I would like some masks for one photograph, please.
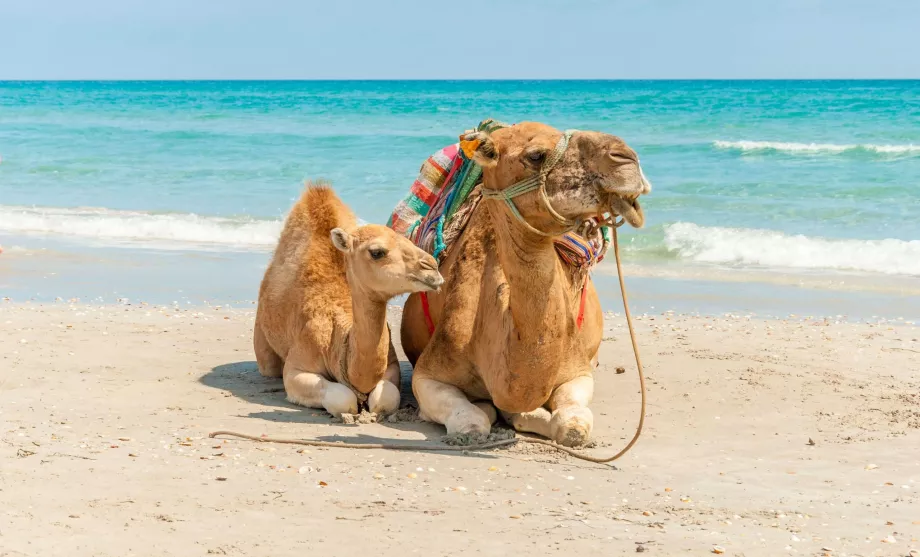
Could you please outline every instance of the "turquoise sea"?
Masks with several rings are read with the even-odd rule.
[[[0,296],[22,299],[137,300],[190,303],[251,301],[286,211],[308,178],[328,178],[363,220],[382,223],[407,190],[424,158],[488,116],[505,121],[540,120],[561,128],[593,129],[619,135],[637,150],[654,192],[643,202],[649,223],[643,231],[624,230],[625,260],[636,305],[642,311],[801,313],[920,318],[920,81],[620,81],[172,82],[0,82]],[[595,273],[611,309],[618,309],[610,259]]]

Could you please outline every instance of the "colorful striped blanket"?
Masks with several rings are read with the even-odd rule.
[[[422,164],[418,177],[413,183],[407,196],[396,206],[386,225],[409,238],[413,243],[435,256],[440,262],[449,252],[449,248],[464,229],[481,198],[479,191],[481,168],[464,154],[458,143],[444,148],[433,154]],[[602,260],[610,241],[609,229],[600,226],[588,239],[575,232],[571,232],[555,240],[556,253],[571,269],[576,280],[584,280],[593,266]],[[502,125],[487,119],[479,125],[478,130],[490,130]]]

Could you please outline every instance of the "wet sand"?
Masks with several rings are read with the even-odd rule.
[[[0,556],[13,556],[376,555],[541,554],[618,555],[643,551],[656,555],[849,555],[908,555],[920,536],[920,328],[893,322],[852,323],[812,318],[769,320],[732,316],[709,318],[671,314],[642,316],[636,323],[649,379],[649,408],[646,433],[632,452],[612,467],[589,464],[558,453],[519,447],[479,454],[306,449],[206,437],[213,429],[358,442],[440,440],[444,429],[425,423],[334,424],[326,413],[285,403],[280,381],[262,378],[255,369],[250,343],[253,310],[231,308],[0,303]],[[610,315],[597,374],[595,454],[611,454],[625,443],[635,428],[639,400],[634,366],[623,317]]]

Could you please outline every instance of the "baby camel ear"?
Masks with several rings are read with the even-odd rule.
[[[460,137],[460,145],[465,155],[483,168],[495,166],[499,158],[499,153],[492,138],[486,132],[478,131],[473,131],[466,133]]]
[[[353,243],[353,237],[341,228],[335,228],[331,230],[330,235],[333,245],[339,250],[345,253],[349,253],[352,249]]]

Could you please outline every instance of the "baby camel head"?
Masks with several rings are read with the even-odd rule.
[[[472,158],[483,167],[484,189],[501,190],[518,185],[527,180],[544,175],[543,181],[549,208],[538,189],[516,195],[512,201],[526,223],[539,230],[554,232],[561,230],[559,220],[552,212],[566,220],[575,223],[607,213],[621,216],[633,227],[643,227],[644,215],[637,197],[651,192],[651,186],[641,170],[637,153],[618,137],[594,131],[575,131],[567,134],[545,124],[525,122],[491,132],[475,131],[460,138],[476,145]]]
[[[434,257],[414,245],[411,241],[387,227],[373,224],[362,226],[351,232],[335,227],[330,234],[333,245],[344,254],[352,287],[358,287],[380,299],[389,299],[395,296],[407,293],[437,290],[445,281],[438,271],[438,266]]]

